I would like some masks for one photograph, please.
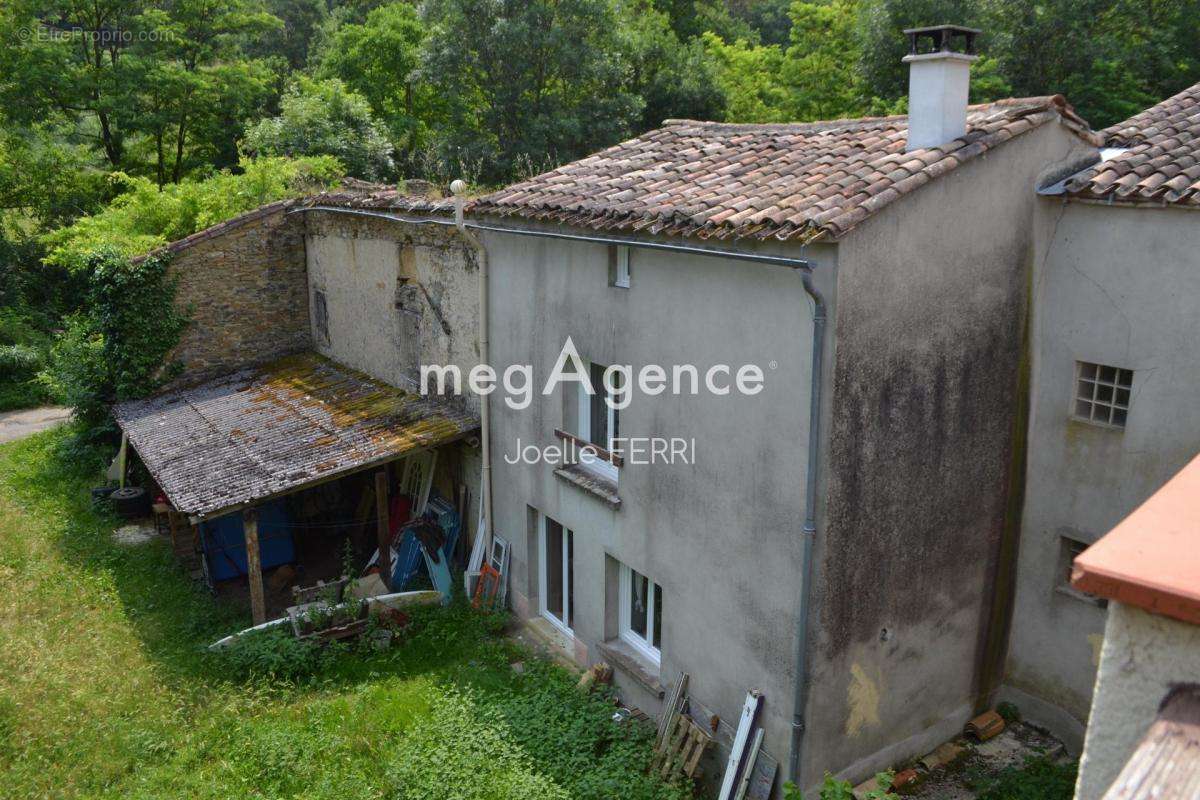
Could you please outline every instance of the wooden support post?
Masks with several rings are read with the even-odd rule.
[[[391,589],[390,538],[390,526],[388,502],[388,485],[387,468],[375,472],[375,492],[377,516],[377,537],[379,556],[380,576],[386,586]]]
[[[266,613],[261,565],[261,560],[257,524],[257,513],[255,508],[249,508],[243,511],[243,520],[247,558],[249,587],[253,622],[256,626],[266,621]]]

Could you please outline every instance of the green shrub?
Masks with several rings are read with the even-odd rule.
[[[177,365],[167,363],[167,355],[178,342],[187,321],[173,306],[175,286],[166,276],[167,257],[154,255],[135,264],[109,247],[91,255],[82,266],[88,276],[87,300],[81,311],[68,318],[65,332],[55,341],[43,379],[55,397],[71,407],[92,440],[112,432],[109,408],[115,403],[147,396],[178,374]]]
[[[261,677],[289,680],[294,680],[312,676],[322,671],[334,661],[342,649],[331,645],[324,646],[312,639],[297,639],[288,626],[277,626],[270,628],[251,632],[239,637],[218,652],[219,657],[225,662],[231,676],[241,679]]]
[[[98,250],[109,249],[128,257],[137,256],[275,200],[307,194],[331,185],[343,173],[340,164],[332,157],[290,159],[284,158],[242,159],[238,175],[224,170],[203,180],[186,180],[160,188],[150,179],[119,174],[113,179],[123,182],[125,189],[105,210],[41,237],[48,250],[45,263],[75,270],[86,267],[88,261]]]
[[[855,800],[856,797],[850,782],[837,779],[826,772],[819,794],[820,800]],[[894,776],[892,771],[880,772],[875,775],[876,788],[870,790],[863,796],[863,800],[883,800],[894,797],[890,792]],[[784,784],[783,800],[803,800],[803,794],[793,782],[789,781]]]
[[[348,175],[368,180],[379,180],[391,177],[394,171],[392,149],[385,126],[374,118],[369,103],[360,95],[350,90],[338,79],[317,80],[301,77],[288,90],[282,99],[280,116],[263,120],[247,131],[243,145],[246,151],[257,156],[333,156],[344,166]]]
[[[976,790],[978,800],[1069,800],[1073,795],[1078,764],[1072,763],[1061,764],[1046,755],[1028,758],[1021,767],[1008,767],[994,776],[973,778],[968,781],[972,788]]]

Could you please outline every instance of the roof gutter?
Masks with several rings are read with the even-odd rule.
[[[481,255],[481,318],[486,314],[486,251],[478,238],[469,234],[469,230],[494,232],[540,238],[619,246],[706,257],[715,257],[790,268],[800,272],[804,289],[813,302],[813,324],[808,447],[804,517],[801,531],[803,577],[796,615],[794,652],[796,669],[789,767],[789,779],[798,783],[805,724],[804,715],[808,698],[808,646],[811,597],[813,546],[816,535],[816,500],[820,459],[824,345],[827,315],[825,298],[812,282],[812,263],[807,259],[644,240],[631,237],[569,233],[464,221],[461,199],[457,196],[454,221],[430,217],[411,217],[379,211],[320,205],[300,207],[288,212],[323,211],[386,219],[413,224],[433,224],[457,227]],[[486,511],[489,528],[491,523],[490,468],[488,444],[489,419],[485,397],[481,407],[482,439],[484,446],[483,468],[490,479],[485,483]],[[486,319],[481,319],[481,356],[486,363],[487,342]]]

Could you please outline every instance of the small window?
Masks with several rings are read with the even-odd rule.
[[[541,515],[539,550],[540,577],[539,584],[539,604],[541,614],[567,635],[572,635],[574,618],[573,569],[573,532],[549,517]]]
[[[622,245],[613,245],[610,251],[610,284],[615,287],[624,288],[630,288],[631,276],[630,263],[631,259],[630,248]]]
[[[620,598],[619,631],[620,638],[654,663],[660,663],[661,653],[663,606],[663,595],[661,587],[637,571],[625,565],[621,565],[619,583]]]
[[[326,343],[330,342],[328,323],[328,315],[326,297],[325,293],[320,289],[313,289],[313,315],[315,328],[320,338]]]
[[[1132,370],[1086,362],[1077,362],[1073,410],[1074,418],[1110,427],[1125,428],[1131,398]]]
[[[1102,606],[1107,605],[1103,599],[1076,589],[1071,585],[1074,561],[1091,545],[1067,536],[1061,536],[1055,586],[1056,590],[1074,598],[1087,601]]]
[[[578,437],[601,448],[610,454],[614,453],[616,442],[619,438],[619,411],[611,406],[608,400],[615,395],[607,389],[604,379],[605,365],[588,363],[588,374],[593,391],[589,394],[583,383],[579,384],[578,412],[579,428]],[[596,459],[584,465],[606,478],[616,481],[617,477],[617,466],[607,460]],[[620,372],[613,372],[614,388],[621,390]]]

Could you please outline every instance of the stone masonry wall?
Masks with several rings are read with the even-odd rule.
[[[174,385],[193,384],[248,365],[266,362],[286,354],[311,348],[303,220],[297,215],[285,216],[292,203],[284,201],[268,205],[169,245],[174,254],[168,273],[177,281],[176,305],[191,321],[169,359],[182,362],[184,369]]]

